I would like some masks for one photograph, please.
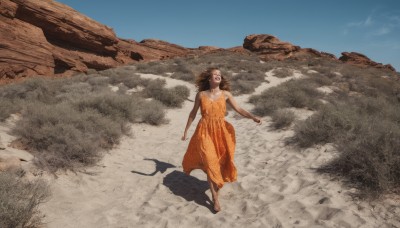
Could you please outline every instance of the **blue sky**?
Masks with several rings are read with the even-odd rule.
[[[246,35],[255,34],[270,34],[276,36],[282,41],[286,41],[304,48],[308,47],[331,53],[340,58],[342,52],[356,51],[366,55],[373,60],[385,64],[390,64],[400,71],[400,0],[302,0],[283,0],[279,1],[259,0],[250,1],[230,0],[204,0],[200,1],[182,0],[150,0],[146,1],[128,0],[98,0],[94,1],[82,0],[58,0],[63,3],[99,22],[113,28],[117,36],[123,38],[129,38],[138,41],[149,38],[159,39],[186,47],[196,47],[204,45],[215,46],[225,48],[237,46],[241,46]]]

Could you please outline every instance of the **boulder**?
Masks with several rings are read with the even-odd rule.
[[[246,36],[244,40],[243,47],[244,48],[253,52],[257,53],[261,59],[268,61],[269,60],[282,60],[288,58],[292,56],[294,52],[300,50],[300,46],[295,46],[287,42],[283,42],[274,36],[266,34],[255,34]]]
[[[381,69],[386,69],[391,71],[396,72],[395,68],[393,67],[389,64],[383,65],[382,63],[378,63],[373,61],[366,56],[362,54],[355,52],[341,52],[342,56],[338,59],[341,61],[345,63],[349,63],[350,64],[364,67],[368,66]]]

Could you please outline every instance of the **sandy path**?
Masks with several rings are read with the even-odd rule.
[[[355,190],[342,187],[340,182],[330,180],[328,176],[316,174],[313,169],[334,156],[333,149],[328,145],[300,151],[284,146],[284,139],[294,134],[291,130],[271,131],[269,117],[264,118],[264,125],[258,126],[250,120],[239,118],[231,112],[226,120],[235,126],[237,137],[237,147],[235,160],[238,170],[238,182],[224,185],[220,198],[223,211],[217,214],[212,214],[209,200],[211,196],[208,187],[205,174],[200,171],[194,171],[190,177],[182,173],[181,161],[188,143],[180,140],[189,113],[194,102],[186,101],[183,108],[169,110],[167,115],[170,120],[169,124],[157,127],[140,124],[132,126],[133,137],[123,137],[120,145],[105,155],[101,163],[97,167],[88,168],[86,173],[70,173],[60,175],[57,179],[49,178],[54,196],[40,208],[45,213],[48,227],[83,227],[87,228],[114,227],[383,227],[400,226],[399,218],[393,214],[400,211],[396,206],[398,202],[387,200],[372,207],[369,203],[353,201],[349,194]],[[255,93],[288,79],[280,79],[267,75],[271,83],[261,85]],[[245,103],[249,95],[237,97],[238,104],[249,110],[252,105]],[[168,85],[183,84],[188,86],[194,91],[194,86],[178,80],[168,80]],[[188,134],[192,135],[200,116],[198,115]],[[192,92],[190,99],[194,99],[196,93]]]

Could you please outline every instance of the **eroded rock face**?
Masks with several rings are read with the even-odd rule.
[[[341,57],[338,60],[335,55],[328,53],[324,52],[320,52],[314,49],[310,48],[302,48],[298,46],[293,45],[290,43],[281,41],[277,38],[271,35],[265,34],[254,34],[246,37],[243,44],[243,48],[244,48],[258,54],[260,58],[267,61],[270,60],[283,60],[289,58],[299,60],[304,60],[315,57],[324,58],[333,61],[337,61],[339,60],[345,63],[361,66],[371,66],[377,68],[383,69],[387,69],[392,71],[396,71],[390,64],[384,65],[383,64],[374,62],[364,55],[354,52],[343,52]]]
[[[187,55],[190,50],[180,46],[163,41],[149,39],[139,42],[132,40],[119,39],[111,28],[101,24],[83,15],[66,5],[50,0],[0,0],[0,38],[2,42],[0,46],[0,80],[4,81],[37,75],[45,75],[49,76],[58,75],[71,75],[77,72],[85,72],[90,68],[100,70],[145,60],[155,60]]]
[[[252,34],[254,35],[248,35],[244,40],[243,46],[244,48],[256,53],[264,60],[268,61],[269,60],[282,60],[288,58],[292,56],[294,52],[300,50],[300,46],[295,46],[287,42],[282,42],[277,38],[271,35],[266,34],[262,34],[258,35]]]
[[[343,52],[341,57],[338,59],[341,60],[343,62],[355,65],[362,66],[371,66],[377,68],[383,69],[387,69],[395,72],[395,68],[390,65],[391,64],[384,65],[380,63],[375,62],[370,59],[366,56],[362,54],[355,52]]]
[[[1,29],[0,34],[0,38],[1,42],[0,47],[0,79],[13,79],[17,77],[29,76],[39,74],[45,75],[52,74],[55,65],[52,54],[53,50],[52,44],[48,43],[41,29],[23,21],[17,20],[0,15],[0,25]]]
[[[314,57],[320,57],[329,59],[335,61],[338,59],[332,54],[324,52],[320,52],[314,49],[310,48],[301,48],[300,46],[296,46],[288,42],[284,42],[280,41],[277,37],[267,34],[254,34],[246,37],[243,44],[243,48],[249,50],[258,54],[262,60],[268,61],[269,60],[276,60],[280,61],[289,58],[299,60],[305,60]]]

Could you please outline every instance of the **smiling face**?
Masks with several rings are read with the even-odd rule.
[[[220,70],[213,70],[211,73],[210,80],[209,78],[210,85],[215,84],[220,84],[222,79],[222,76]]]

